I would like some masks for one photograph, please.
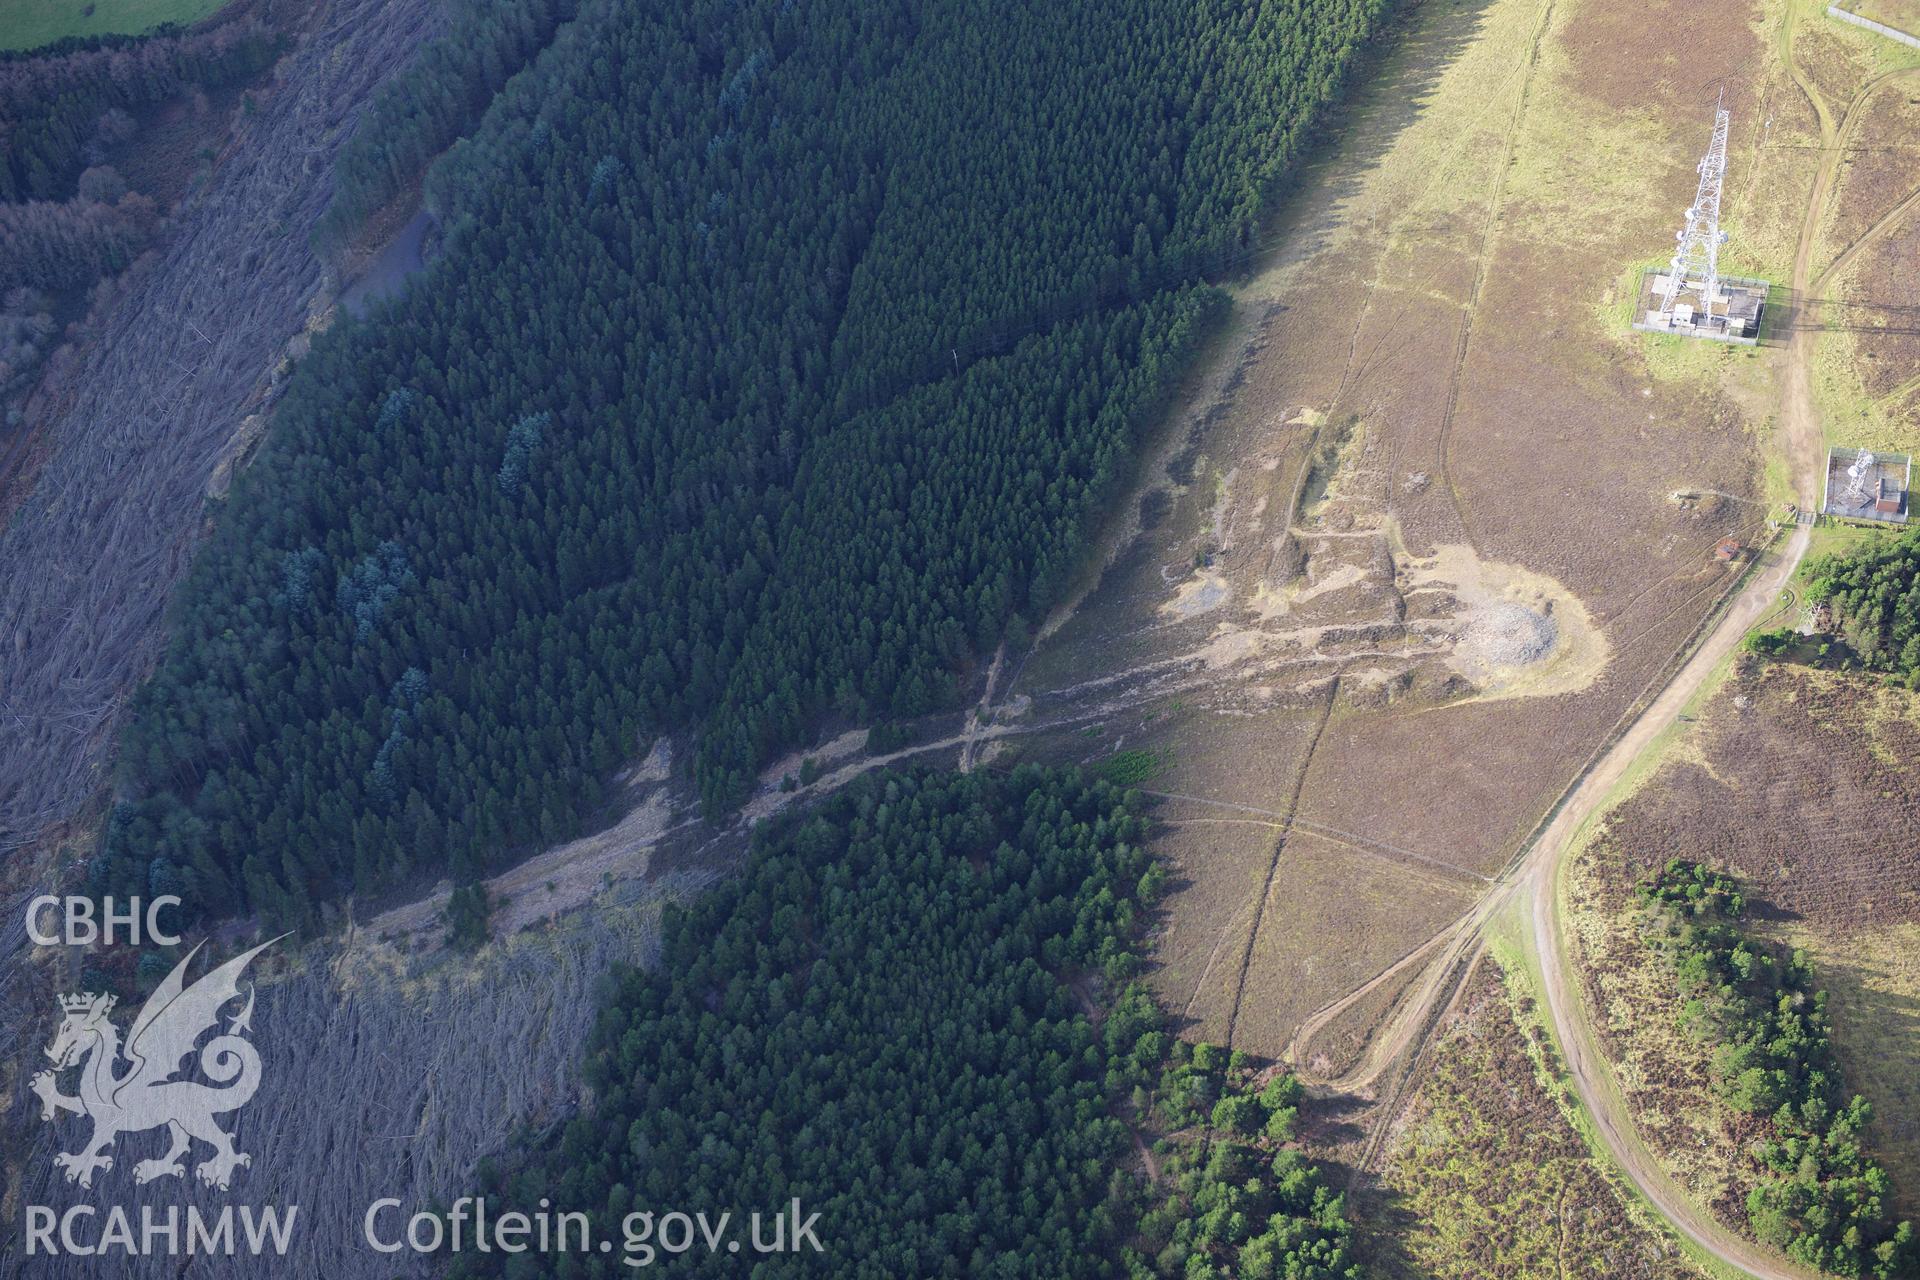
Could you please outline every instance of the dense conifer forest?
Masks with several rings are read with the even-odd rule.
[[[878,9],[846,0],[708,0],[699,4],[587,4],[429,176],[448,248],[404,296],[361,322],[342,320],[301,363],[260,458],[240,477],[176,603],[170,649],[136,706],[97,890],[182,893],[204,910],[311,921],[325,900],[443,867],[465,881],[507,850],[567,837],[604,798],[605,779],[655,731],[697,730],[693,772],[711,814],[730,811],[771,756],[831,721],[882,722],[941,708],[1016,617],[1035,621],[1058,595],[1150,419],[1222,301],[1201,279],[1243,250],[1386,0],[1077,4],[926,0]]]
[[[1838,615],[1847,641],[1866,667],[1895,673],[1913,687],[1920,687],[1920,530],[1909,530],[1896,537],[1878,539],[1844,554],[1827,556],[1810,566],[1809,599],[1828,603]]]
[[[549,1145],[513,1166],[483,1169],[483,1189],[497,1204],[589,1212],[595,1238],[622,1239],[626,1214],[733,1210],[744,1237],[746,1214],[802,1203],[822,1250],[750,1258],[756,1275],[1293,1278],[1356,1277],[1340,1196],[1288,1145],[1300,1087],[1284,1075],[1252,1088],[1245,1063],[1214,1047],[1177,1044],[1133,971],[1132,938],[1159,876],[1140,845],[1146,827],[1128,794],[1104,782],[1025,766],[1009,775],[913,773],[874,778],[758,839],[745,874],[668,918],[660,964],[619,979],[591,1039],[586,1070],[594,1101]],[[1157,1112],[1189,1133],[1162,1186],[1121,1171],[1130,1143],[1122,1116]],[[511,1258],[462,1256],[471,1274],[609,1276],[629,1273],[619,1254]],[[697,1249],[654,1259],[669,1274],[738,1275],[741,1257]],[[1083,992],[1125,989],[1096,1027]]]
[[[430,161],[471,128],[506,82],[552,39],[557,28],[577,14],[577,0],[456,0],[446,5],[448,30],[425,45],[413,64],[382,87],[338,160],[334,195],[315,235],[320,243],[335,247],[360,230],[367,216],[397,196],[422,174]]]

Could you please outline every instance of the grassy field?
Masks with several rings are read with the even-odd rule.
[[[79,0],[0,0],[0,50],[32,49],[71,36],[140,33],[167,22],[184,24],[194,22],[222,7],[224,0]]]
[[[1795,584],[1803,588],[1812,580],[1811,567],[1820,559],[1826,556],[1850,552],[1864,545],[1897,532],[1864,524],[1829,521],[1813,529],[1806,557],[1794,577]]]
[[[1914,257],[1920,234],[1912,218],[1893,216],[1914,189],[1909,148],[1920,118],[1914,87],[1920,83],[1920,51],[1826,17],[1819,0],[1788,0],[1796,12],[1796,62],[1840,129],[1846,151],[1814,249],[1811,284],[1823,303],[1822,334],[1813,356],[1813,390],[1830,443],[1890,451],[1920,450],[1920,432],[1914,425],[1920,382],[1910,377],[1920,343],[1904,307],[1920,280]],[[1920,29],[1920,0],[1856,0],[1845,7],[1903,30]]]

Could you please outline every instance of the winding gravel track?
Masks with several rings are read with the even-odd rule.
[[[1531,937],[1542,971],[1544,999],[1571,1078],[1613,1160],[1636,1187],[1674,1227],[1717,1258],[1761,1280],[1806,1280],[1815,1275],[1735,1236],[1695,1205],[1661,1168],[1640,1141],[1607,1061],[1598,1049],[1575,976],[1566,973],[1564,950],[1567,941],[1558,912],[1557,887],[1563,861],[1585,823],[1603,809],[1615,787],[1679,714],[1721,661],[1734,652],[1749,628],[1772,610],[1807,548],[1811,531],[1798,526],[1778,556],[1760,570],[1728,607],[1721,620],[1672,681],[1579,783],[1536,843],[1527,860],[1520,884],[1522,910],[1531,915]]]

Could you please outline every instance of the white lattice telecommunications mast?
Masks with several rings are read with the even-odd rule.
[[[1724,89],[1716,103],[1715,125],[1709,149],[1698,165],[1699,181],[1693,204],[1687,209],[1685,227],[1677,234],[1677,247],[1660,299],[1660,312],[1671,312],[1683,286],[1697,286],[1701,308],[1709,306],[1720,283],[1716,257],[1726,235],[1718,227],[1731,113],[1724,108]]]
[[[1878,495],[1876,457],[1871,451],[1861,451],[1848,469],[1849,488],[1841,500],[1842,505],[1859,508],[1870,508]]]

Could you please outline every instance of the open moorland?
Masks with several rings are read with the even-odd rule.
[[[1133,519],[1115,534],[1105,571],[1072,608],[1055,616],[992,710],[995,723],[1058,726],[1021,750],[1093,762],[1117,752],[1150,752],[1163,847],[1178,870],[1154,981],[1196,1034],[1257,1053],[1287,1054],[1312,1077],[1365,1087],[1396,1046],[1374,1044],[1379,1021],[1456,955],[1444,944],[1591,751],[1643,694],[1734,578],[1711,554],[1722,537],[1751,540],[1765,531],[1766,353],[1726,349],[1677,353],[1626,331],[1629,267],[1660,254],[1687,199],[1713,107],[1698,81],[1728,76],[1744,207],[1779,233],[1754,248],[1782,260],[1814,170],[1803,151],[1757,151],[1758,133],[1793,128],[1762,113],[1755,82],[1772,55],[1757,7],[1661,5],[1658,17],[1708,60],[1684,76],[1641,55],[1635,33],[1650,17],[1591,2],[1495,0],[1421,6],[1345,124],[1349,146],[1310,174],[1259,270],[1236,290],[1236,332],[1197,384]]]
[[[1895,1217],[1915,1209],[1914,975],[1909,957],[1914,936],[1913,698],[1858,676],[1759,666],[1743,659],[1694,717],[1686,716],[1624,783],[1613,810],[1567,872],[1567,925],[1597,1054],[1610,1064],[1589,1070],[1617,1123],[1632,1127],[1651,1160],[1732,1233],[1749,1231],[1745,1192],[1762,1174],[1751,1140],[1764,1135],[1764,1122],[1716,1102],[1710,1044],[1684,1029],[1672,971],[1646,943],[1651,920],[1633,901],[1633,886],[1652,867],[1681,856],[1734,874],[1748,887],[1761,918],[1751,926],[1762,940],[1808,953],[1816,984],[1828,992],[1833,1047],[1847,1085],[1875,1106],[1865,1145],[1892,1177]],[[1777,62],[1767,70],[1763,92],[1771,125],[1754,154],[1790,150],[1820,157],[1789,277],[1796,285],[1773,330],[1789,344],[1784,404],[1800,448],[1789,459],[1804,491],[1809,440],[1886,450],[1914,448],[1911,407],[1912,214],[1920,202],[1910,167],[1916,70],[1910,50],[1823,17],[1817,5],[1786,5],[1771,14]],[[1764,221],[1753,227],[1761,245],[1783,242]],[[1777,252],[1761,252],[1755,265],[1774,274]],[[1817,541],[1838,546],[1847,536],[1822,529]],[[1801,1274],[1774,1261],[1766,1274]]]
[[[1910,34],[1920,33],[1920,3],[1915,0],[1838,0],[1838,7],[1865,18],[1879,22]]]

